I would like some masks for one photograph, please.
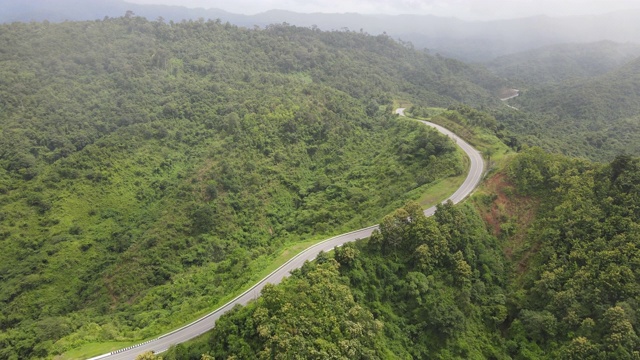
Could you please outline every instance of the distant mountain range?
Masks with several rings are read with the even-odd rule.
[[[209,18],[214,19],[220,18],[230,22],[246,24],[247,16],[233,14],[217,9],[195,9],[178,6],[154,5],[143,5],[130,3],[120,0],[31,0],[18,3],[12,0],[0,0],[0,6],[3,10],[0,16],[0,23],[16,22],[43,21],[59,22],[68,20],[75,21],[103,19],[105,17],[116,17],[123,16],[128,11],[132,11],[137,15],[153,20],[162,17],[167,20],[178,21],[185,19]]]
[[[549,85],[581,80],[596,77],[614,70],[635,59],[640,57],[640,45],[629,43],[622,44],[609,41],[600,41],[595,43],[581,44],[562,44],[547,46],[514,54],[502,56],[486,64],[488,68],[501,77],[507,79],[514,86],[521,88],[527,88],[532,86]]]
[[[279,10],[274,10],[250,16],[230,13],[219,9],[196,9],[177,6],[132,4],[121,0],[34,0],[17,4],[13,1],[0,0],[0,22],[37,21],[91,20],[122,16],[129,10],[140,16],[155,20],[161,17],[167,21],[215,19],[246,27],[261,26],[284,22],[294,25],[308,27],[316,26],[323,30],[341,30],[362,31],[374,34],[386,33],[395,38],[410,42],[417,48],[425,48],[432,52],[466,61],[485,62],[500,56],[560,43],[582,43],[606,40],[624,43],[640,43],[640,10],[617,12],[601,15],[555,18],[544,16],[494,21],[470,21],[426,15],[392,15],[330,14],[319,13],[305,14]]]

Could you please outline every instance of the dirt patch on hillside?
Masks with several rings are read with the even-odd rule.
[[[535,251],[535,247],[525,249],[527,235],[534,220],[539,204],[538,200],[516,194],[515,188],[506,175],[500,172],[487,179],[483,185],[483,189],[487,196],[485,203],[479,206],[481,214],[489,230],[498,238],[502,240],[504,253],[507,259],[515,264],[518,274],[526,271],[530,257]]]

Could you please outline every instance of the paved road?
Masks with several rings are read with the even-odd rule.
[[[225,305],[200,319],[179,329],[142,344],[99,356],[91,359],[126,360],[134,359],[137,355],[149,351],[157,353],[165,351],[172,345],[178,344],[191,339],[213,328],[217,319],[238,304],[246,305],[250,301],[256,298],[267,283],[276,284],[289,275],[291,270],[299,268],[307,261],[313,260],[322,251],[326,252],[347,242],[369,237],[377,225],[333,237],[310,247],[296,256],[266,277],[254,286]],[[448,199],[455,203],[460,202],[472,192],[481,180],[484,164],[480,153],[452,132],[438,125],[425,121],[420,121],[426,125],[432,126],[455,141],[458,146],[467,154],[470,160],[470,171],[462,186]],[[426,217],[435,214],[435,207],[424,210]],[[404,116],[404,107],[396,110],[397,115]]]

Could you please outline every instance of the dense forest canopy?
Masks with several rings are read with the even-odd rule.
[[[580,43],[552,45],[523,52],[501,56],[487,63],[487,67],[498,75],[509,80],[511,85],[519,88],[543,85],[558,84],[596,77],[617,69],[640,56],[640,45],[632,43],[617,43],[610,40],[584,44]]]
[[[640,58],[636,58],[602,75],[595,75],[559,83],[535,85],[522,89],[519,96],[508,101],[519,110],[510,109],[498,111],[494,114],[500,123],[514,133],[518,134],[522,142],[544,148],[545,150],[605,162],[613,160],[617,154],[626,153],[640,156]]]
[[[442,106],[465,102],[479,105],[496,103],[489,89],[501,83],[491,74],[455,61],[418,52],[387,37],[351,32],[327,32],[278,24],[262,30],[241,28],[217,21],[151,22],[130,13],[123,17],[87,22],[10,24],[0,26],[0,332],[0,359],[47,358],[88,343],[140,340],[179,326],[248,285],[286,246],[375,223],[377,219],[409,199],[415,199],[436,180],[463,173],[465,164],[452,141],[427,128],[392,115],[392,99],[423,101]]]
[[[380,230],[365,241],[346,245],[308,264],[281,285],[267,288],[256,302],[225,315],[210,335],[186,346],[179,345],[164,355],[165,359],[199,359],[204,354],[217,358],[256,359],[285,359],[304,354],[301,358],[380,359],[450,358],[469,359],[636,359],[640,353],[640,342],[637,310],[640,299],[640,159],[622,155],[605,165],[546,154],[541,149],[529,149],[515,158],[507,168],[490,179],[470,204],[439,206],[434,218],[424,218],[419,206],[410,203],[383,218]]]

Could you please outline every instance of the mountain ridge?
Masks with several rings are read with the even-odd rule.
[[[336,14],[324,13],[305,14],[282,10],[273,10],[253,15],[235,14],[218,9],[189,8],[176,6],[131,4],[121,0],[114,0],[94,11],[86,3],[79,4],[73,0],[51,3],[39,2],[21,6],[24,11],[16,13],[16,8],[7,6],[10,2],[5,0],[1,3],[5,9],[14,9],[0,14],[0,22],[46,20],[47,10],[56,13],[49,21],[80,20],[91,20],[121,16],[128,10],[152,20],[161,17],[168,21],[207,19],[218,19],[249,28],[285,22],[293,25],[319,28],[323,30],[336,30],[347,29],[378,34],[386,33],[395,38],[411,42],[418,48],[425,48],[432,52],[467,61],[486,61],[499,56],[557,43],[590,42],[605,40],[640,43],[640,10],[620,11],[599,15],[564,17],[537,16],[503,20],[473,21],[430,15],[365,15],[353,13]],[[60,8],[67,9],[66,16]]]

